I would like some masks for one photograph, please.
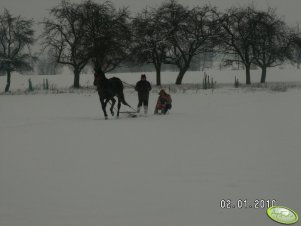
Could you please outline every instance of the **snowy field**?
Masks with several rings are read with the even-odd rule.
[[[47,76],[35,75],[20,75],[14,72],[12,75],[11,91],[14,93],[22,92],[28,88],[28,79],[31,79],[33,86],[42,89],[43,79],[48,78],[50,88],[55,89],[68,89],[73,83],[73,75],[67,68],[62,72],[63,74]],[[279,83],[296,84],[301,88],[301,71],[292,67],[287,66],[283,69],[273,68],[268,70],[267,79],[267,83]],[[206,73],[217,82],[217,86],[231,85],[232,87],[236,76],[241,84],[245,83],[245,70],[215,70],[206,70]],[[200,71],[192,71],[194,72],[189,72],[184,76],[183,83],[186,84],[197,84],[201,85],[204,77],[204,72]],[[140,78],[141,73],[135,73],[107,74],[107,77],[117,76],[129,84],[134,85]],[[177,76],[177,72],[162,72],[162,84],[174,84]],[[92,73],[81,75],[80,84],[84,87],[88,87],[93,86],[94,77]],[[251,70],[251,79],[252,83],[258,83],[260,80],[261,70]],[[152,84],[156,84],[156,77],[155,72],[145,73],[148,79]],[[0,76],[0,94],[4,91],[6,83],[6,76]]]
[[[0,95],[0,226],[223,226],[278,225],[266,217],[266,208],[254,209],[254,203],[256,199],[270,200],[275,199],[277,205],[284,205],[301,214],[301,163],[301,89],[288,89],[285,93],[268,90],[236,89],[229,87],[222,87],[213,91],[179,92],[172,94],[174,104],[171,113],[165,116],[152,115],[157,97],[157,93],[152,93],[150,99],[150,113],[148,117],[128,118],[123,115],[118,119],[104,120],[97,94],[93,92],[85,93],[21,95]],[[301,71],[293,70],[279,71],[268,74],[268,82],[301,82]],[[221,209],[220,204],[221,199],[231,199],[235,205],[239,199],[247,199],[252,208]],[[72,83],[72,77],[67,75],[48,78],[59,87],[66,87]],[[12,78],[12,90],[27,88],[27,76]],[[190,83],[202,80],[202,74],[194,72],[187,75],[184,82]],[[127,90],[126,99],[131,105],[135,105],[137,101],[136,93]],[[219,83],[234,83],[234,76],[224,80],[221,71],[214,79]],[[140,77],[138,73],[131,75],[119,75],[132,84]],[[92,75],[83,77],[82,86],[88,81],[92,83]],[[35,76],[31,78],[36,85],[42,77]],[[166,77],[162,80],[166,83],[175,80]],[[0,81],[0,90],[4,90],[2,77]],[[150,73],[150,81],[155,82]],[[242,71],[240,77],[244,82]]]

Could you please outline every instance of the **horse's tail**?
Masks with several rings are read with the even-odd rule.
[[[123,91],[124,87],[122,81],[118,78],[113,77],[112,79],[114,79],[118,81],[118,83],[117,83],[119,87],[119,91],[120,90],[118,97],[119,96],[121,103],[127,106],[132,107],[126,102]]]
[[[123,91],[122,93],[121,91],[119,96],[121,103],[125,105],[130,107],[130,106],[126,101],[124,95]]]
[[[119,78],[113,77],[109,80],[114,81],[115,87],[115,88],[117,92],[118,99],[119,99],[121,103],[133,109],[126,101],[124,95],[123,91],[124,87],[122,82]]]

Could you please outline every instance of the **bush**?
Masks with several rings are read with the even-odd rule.
[[[203,85],[203,89],[214,89],[216,84],[216,81],[213,81],[213,78],[209,78],[211,77],[205,73],[204,72]]]
[[[30,91],[30,92],[34,90],[31,79],[28,79],[28,91]]]
[[[235,78],[234,87],[237,88],[240,86],[239,80],[235,75]]]

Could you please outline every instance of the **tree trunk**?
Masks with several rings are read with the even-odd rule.
[[[247,85],[251,84],[251,78],[250,69],[250,65],[244,65],[246,66],[245,71],[246,69],[246,83]]]
[[[156,83],[159,87],[161,84],[161,67],[159,66],[160,67],[156,67]]]
[[[187,70],[185,69],[181,69],[176,80],[176,85],[181,85],[182,83],[183,78],[185,73],[186,73]]]
[[[74,82],[73,87],[76,88],[80,88],[80,71],[78,70],[74,70]]]
[[[266,80],[267,68],[266,67],[262,67],[261,81],[259,82],[264,83],[266,82]]]
[[[7,83],[5,88],[5,92],[8,92],[10,88],[11,80],[11,71],[7,71]]]

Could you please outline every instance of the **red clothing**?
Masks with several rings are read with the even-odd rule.
[[[156,106],[156,109],[159,110],[166,109],[166,108],[170,109],[171,107],[172,100],[170,96],[171,95],[165,94],[164,95],[160,95],[158,98]]]

